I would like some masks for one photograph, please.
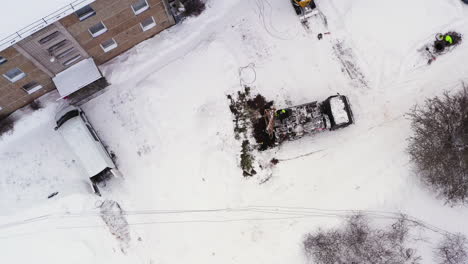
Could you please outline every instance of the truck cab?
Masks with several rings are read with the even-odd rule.
[[[335,95],[327,98],[321,105],[322,110],[321,110],[323,114],[328,116],[331,123],[330,130],[334,130],[346,127],[354,123],[353,115],[350,106],[349,102],[347,97],[342,95]]]

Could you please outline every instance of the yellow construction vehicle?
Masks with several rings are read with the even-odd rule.
[[[315,14],[314,10],[316,7],[314,0],[291,0],[291,2],[298,16],[300,17],[301,21],[304,21],[311,16]]]

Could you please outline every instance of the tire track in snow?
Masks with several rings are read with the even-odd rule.
[[[229,7],[223,8],[227,11],[223,13],[216,13],[215,8],[208,8],[201,16],[188,20],[165,31],[156,36],[152,39],[146,41],[128,52],[137,54],[134,54],[122,62],[118,62],[118,67],[134,69],[127,72],[126,76],[113,76],[113,66],[112,62],[101,68],[105,75],[109,77],[111,84],[125,87],[129,87],[144,81],[166,67],[180,60],[207,43],[214,41],[217,30],[222,29],[221,22],[227,25],[231,19],[227,19],[226,16],[234,16],[235,12],[227,12],[235,7],[236,1],[232,1]],[[150,45],[152,45],[159,50],[162,51],[159,56],[149,58],[143,54],[138,55],[138,50]],[[186,23],[195,23],[199,23],[200,31],[190,31],[183,34],[176,31],[188,31],[189,27],[181,27]],[[183,38],[176,39],[177,36],[183,36]],[[115,71],[120,73],[120,70]],[[172,44],[177,43],[177,45]],[[138,65],[138,67],[133,66]]]
[[[364,87],[365,88],[369,88],[365,77],[360,68],[357,64],[353,50],[345,45],[343,40],[337,40],[333,46],[333,50],[335,55],[339,61],[342,67],[342,70],[353,83],[356,87],[360,88]]]
[[[295,38],[299,33],[297,30],[294,34],[285,36],[285,37],[281,36],[288,32],[287,30],[282,32],[283,31],[276,30],[278,29],[274,26],[272,16],[273,18],[273,8],[271,4],[268,0],[252,0],[255,2],[257,9],[258,13],[258,17],[263,27],[268,34],[272,37],[281,40],[291,40]],[[268,12],[265,10],[268,9]]]

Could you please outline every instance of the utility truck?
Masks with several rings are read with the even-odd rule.
[[[354,123],[353,116],[347,96],[339,95],[329,96],[324,102],[313,102],[291,107],[280,109],[271,108],[265,110],[264,116],[266,124],[266,132],[275,144],[279,144],[287,140],[295,140],[309,134],[330,130],[334,130],[346,127]]]

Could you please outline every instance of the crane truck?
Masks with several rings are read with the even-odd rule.
[[[276,146],[287,140],[295,140],[307,135],[329,130],[334,130],[346,127],[354,123],[353,114],[347,97],[339,94],[331,96],[322,102],[313,102],[277,110],[274,108],[266,109],[264,115],[266,126],[266,133]]]

